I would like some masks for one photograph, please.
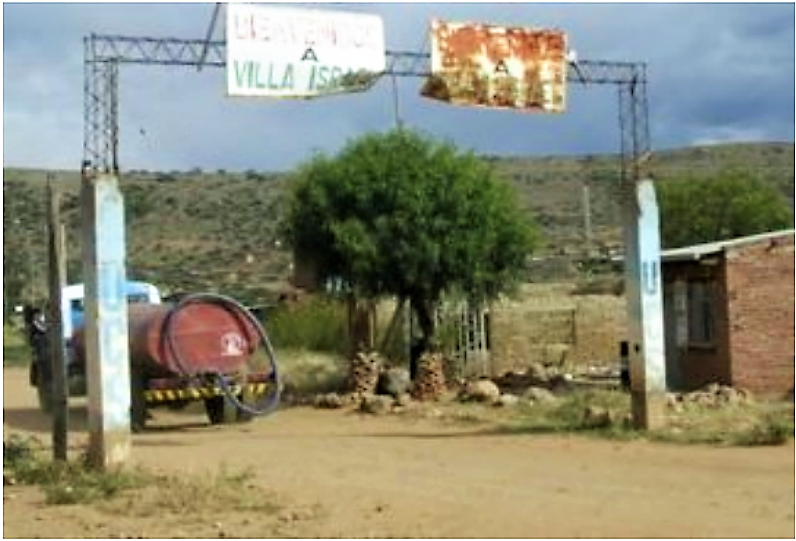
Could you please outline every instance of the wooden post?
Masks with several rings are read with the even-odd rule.
[[[66,258],[64,229],[60,215],[61,189],[54,181],[52,173],[47,175],[48,222],[48,257],[49,313],[48,336],[52,381],[51,389],[52,395],[52,435],[54,460],[67,460],[68,408],[68,394],[63,332],[62,309],[62,291],[66,283]]]

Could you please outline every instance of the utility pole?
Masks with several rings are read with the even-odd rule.
[[[66,281],[66,260],[64,228],[60,217],[61,189],[54,181],[53,174],[47,174],[48,222],[48,255],[49,315],[48,336],[52,383],[50,390],[52,394],[53,416],[52,432],[54,459],[63,461],[67,460],[68,406],[68,394],[63,332],[62,309],[62,291]]]
[[[593,242],[590,197],[590,180],[585,175],[583,185],[583,201],[584,223],[585,245],[586,254],[587,258],[590,258],[592,254],[592,250]]]
[[[85,290],[85,345],[88,381],[89,462],[100,470],[123,465],[129,457],[131,444],[130,429],[130,382],[127,305],[124,285],[126,280],[125,253],[124,208],[117,175],[112,174],[88,175],[84,173],[81,190],[83,221],[83,263]]]
[[[623,200],[626,294],[628,308],[630,341],[629,345],[631,400],[634,427],[647,430],[657,428],[665,424],[666,368],[665,363],[662,284],[660,257],[659,214],[653,180],[641,179],[624,186]]]
[[[400,130],[403,126],[402,120],[400,116],[400,112],[399,95],[397,79],[394,73],[391,77],[392,82],[393,106],[394,121],[395,123],[396,129]]]

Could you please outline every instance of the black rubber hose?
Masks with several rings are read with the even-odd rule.
[[[227,296],[211,293],[200,293],[190,295],[181,300],[168,314],[164,320],[162,331],[162,339],[169,348],[179,370],[186,376],[191,375],[175,346],[171,334],[172,319],[178,311],[190,304],[200,302],[207,302],[221,307],[237,317],[243,316],[254,326],[260,338],[260,343],[264,348],[272,368],[271,378],[274,385],[274,391],[267,394],[263,404],[259,400],[253,405],[244,404],[236,395],[229,381],[227,375],[219,373],[211,374],[216,380],[226,398],[239,409],[252,415],[264,415],[272,412],[278,407],[281,393],[281,386],[276,355],[266,332],[260,321],[247,309],[237,301]]]

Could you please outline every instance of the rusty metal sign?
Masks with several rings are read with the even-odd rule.
[[[422,96],[450,103],[497,108],[505,108],[556,113],[564,112],[566,103],[567,41],[564,32],[548,29],[509,28],[491,25],[432,21],[431,36],[431,74],[420,91]]]

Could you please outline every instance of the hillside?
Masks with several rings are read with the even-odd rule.
[[[290,253],[279,246],[275,229],[281,213],[281,198],[290,175],[258,172],[192,172],[161,172],[131,171],[123,173],[122,182],[126,203],[129,276],[152,281],[169,291],[219,291],[253,303],[268,300],[290,274]],[[541,253],[576,256],[584,253],[584,182],[589,182],[593,248],[603,252],[621,247],[616,189],[619,167],[615,156],[598,156],[525,158],[487,157],[499,173],[515,186],[520,204],[538,218],[547,239]],[[4,266],[4,304],[41,297],[45,290],[45,170],[4,168],[3,194]],[[693,147],[656,153],[651,163],[654,177],[663,183],[689,175],[702,175],[730,167],[749,170],[774,186],[794,205],[794,143],[766,143]],[[64,211],[67,224],[69,282],[79,281],[80,263],[78,195],[79,175],[75,170],[53,172],[66,191]]]

